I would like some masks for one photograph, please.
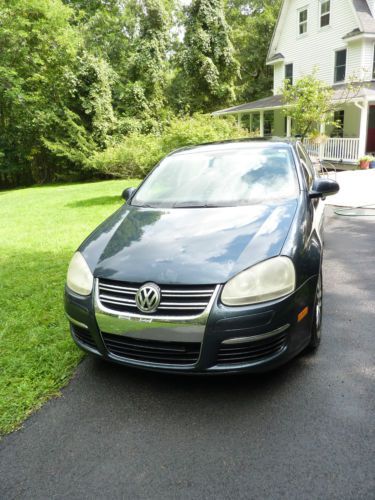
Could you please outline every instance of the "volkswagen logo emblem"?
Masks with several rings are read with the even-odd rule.
[[[144,313],[152,313],[156,311],[160,303],[161,299],[161,295],[160,288],[156,284],[152,283],[145,283],[137,292],[135,298],[136,304],[139,310]]]

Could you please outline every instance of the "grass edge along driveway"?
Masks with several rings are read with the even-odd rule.
[[[68,382],[83,355],[71,340],[68,325],[63,309],[63,291],[68,263],[73,253],[86,236],[102,221],[122,205],[121,192],[125,187],[138,185],[138,180],[117,180],[92,183],[36,187],[0,192],[0,398],[0,436],[18,428],[26,417],[51,397],[59,394],[59,390]]]

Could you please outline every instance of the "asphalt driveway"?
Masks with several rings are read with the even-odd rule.
[[[74,379],[59,399],[51,401],[27,421],[23,429],[0,441],[0,499],[22,498],[45,499],[63,498],[190,499],[264,498],[313,499],[375,499],[375,219],[331,217],[327,225],[324,284],[325,288],[324,339],[317,356],[302,356],[275,372],[267,375],[223,378],[195,378],[159,375],[112,366],[88,358],[80,366]]]

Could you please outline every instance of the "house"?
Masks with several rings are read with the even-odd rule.
[[[319,146],[308,140],[306,144],[311,153],[320,154],[324,159],[332,161],[355,162],[367,152],[375,152],[375,0],[284,0],[274,34],[270,45],[267,64],[273,67],[274,77],[273,96],[253,102],[215,112],[214,115],[236,115],[240,123],[246,123],[250,130],[260,130],[260,136],[272,135],[282,137],[291,135],[292,127],[291,120],[282,113],[283,106],[281,92],[284,80],[289,79],[291,83],[302,76],[313,73],[315,67],[319,79],[333,86],[337,102],[341,102],[335,112],[335,120],[342,124],[342,128],[321,129],[329,138],[325,144]],[[365,82],[344,104],[338,98],[352,78]]]

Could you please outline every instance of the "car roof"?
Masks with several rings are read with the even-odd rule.
[[[191,154],[194,153],[219,151],[254,149],[260,147],[265,147],[274,149],[295,147],[298,141],[291,139],[278,138],[262,139],[246,138],[244,139],[220,141],[200,144],[198,145],[184,147],[170,153],[170,155],[175,155],[187,153]]]

